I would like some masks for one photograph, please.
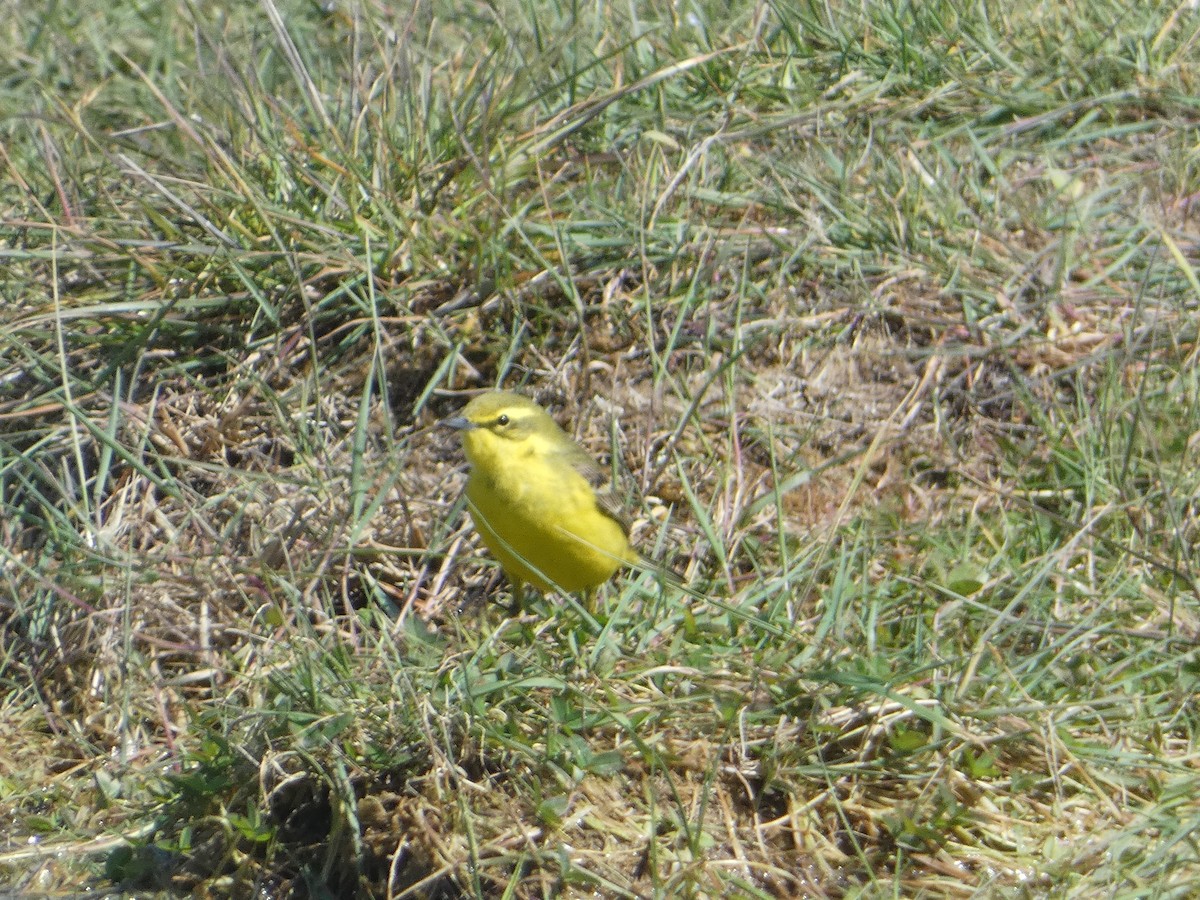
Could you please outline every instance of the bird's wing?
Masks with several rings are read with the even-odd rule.
[[[593,488],[599,509],[606,515],[618,522],[628,536],[629,526],[621,504],[613,492],[611,483],[607,475],[592,458],[580,447],[572,442],[569,448],[565,448],[561,451],[564,461],[573,467],[589,484]]]

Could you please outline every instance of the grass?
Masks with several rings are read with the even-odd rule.
[[[1199,873],[1197,742],[1196,434],[1200,433],[1196,14],[1189,3],[843,4],[310,4],[270,0],[223,9],[186,3],[42,5],[8,11],[0,86],[0,776],[0,883],[15,892],[400,897],[1187,897]],[[639,543],[685,576],[686,591],[633,571],[606,587],[595,615],[554,596],[510,617],[505,586],[463,517],[461,453],[435,422],[494,384],[526,390],[551,408],[629,489]]]

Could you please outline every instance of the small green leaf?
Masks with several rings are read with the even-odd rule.
[[[565,795],[555,795],[542,801],[536,808],[536,815],[543,824],[549,826],[558,826],[570,807],[569,797]]]
[[[894,751],[906,753],[913,752],[925,746],[928,742],[928,736],[918,731],[898,727],[889,737],[889,743]]]
[[[946,587],[951,591],[961,596],[970,596],[977,592],[983,587],[984,581],[978,568],[969,564],[960,564],[951,570],[947,578]]]
[[[586,770],[593,774],[605,777],[611,777],[621,772],[624,767],[624,758],[619,751],[612,750],[594,754],[585,764]]]

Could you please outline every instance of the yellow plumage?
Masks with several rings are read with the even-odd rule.
[[[639,558],[628,542],[627,529],[615,507],[596,488],[601,472],[591,458],[532,400],[510,392],[493,392],[473,399],[460,415],[444,423],[460,430],[470,469],[466,492],[470,514],[483,542],[500,563],[519,597],[522,585],[528,583],[540,591],[589,591],[610,578],[620,566],[637,562]]]

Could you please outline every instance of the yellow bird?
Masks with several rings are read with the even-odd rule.
[[[628,543],[628,528],[612,498],[598,488],[606,481],[594,460],[562,430],[546,411],[527,397],[500,390],[475,397],[458,415],[442,423],[461,432],[462,444],[470,466],[466,495],[470,514],[484,544],[497,559],[513,586],[514,602],[519,603],[525,583],[540,591],[589,592],[610,578],[622,565],[638,563],[639,555]]]

